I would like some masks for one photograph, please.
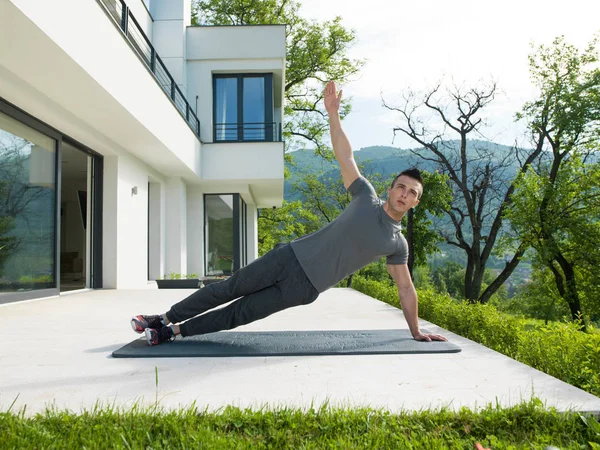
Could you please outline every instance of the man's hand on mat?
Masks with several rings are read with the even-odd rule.
[[[419,333],[413,336],[415,340],[420,341],[429,341],[427,342],[436,341],[447,341],[447,337],[446,339],[443,335],[423,333],[419,332]]]

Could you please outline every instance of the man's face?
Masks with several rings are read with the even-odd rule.
[[[410,209],[417,205],[423,189],[422,185],[417,180],[405,175],[401,175],[395,182],[392,188],[388,190],[388,200],[390,208],[396,212],[406,213]]]

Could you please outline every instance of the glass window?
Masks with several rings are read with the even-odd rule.
[[[215,122],[216,134],[215,139],[219,141],[226,140],[237,140],[238,106],[238,97],[237,78],[216,78],[215,89]]]
[[[0,294],[51,288],[56,288],[55,271],[55,206],[56,186],[55,175],[56,141],[5,115],[0,112]]]
[[[205,199],[205,246],[206,250],[205,259],[205,272],[206,276],[215,275],[230,275],[239,268],[247,265],[247,223],[247,206],[239,194],[206,194]]]
[[[227,195],[205,195],[205,231],[206,253],[205,257],[206,275],[230,275],[233,273],[234,259],[234,248],[233,195],[229,194]]]
[[[214,75],[214,141],[273,141],[275,126],[273,122],[273,107],[272,75]]]
[[[245,77],[243,80],[243,121],[244,125],[243,130],[243,140],[254,140],[265,141],[265,77]]]

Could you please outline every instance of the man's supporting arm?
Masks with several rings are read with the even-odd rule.
[[[419,330],[418,317],[418,300],[417,293],[412,282],[407,264],[397,265],[387,264],[388,271],[394,280],[397,287],[400,302],[404,316],[408,324],[411,334],[415,340],[428,341],[436,340],[443,341],[448,340],[440,335],[423,333]]]
[[[335,83],[329,82],[325,88],[324,99],[329,118],[330,132],[331,140],[336,159],[340,165],[341,174],[346,189],[361,175],[355,161],[350,143],[342,127],[339,113],[342,91],[337,95]]]

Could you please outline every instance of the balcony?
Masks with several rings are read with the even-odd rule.
[[[117,27],[122,31],[124,36],[131,45],[141,60],[154,76],[157,82],[169,97],[176,108],[188,124],[194,133],[200,138],[200,122],[181,91],[173,77],[168,70],[140,25],[123,0],[96,0],[106,8],[106,10],[113,19]]]
[[[28,0],[0,1],[0,97],[90,148],[104,155],[122,154],[123,150],[164,174],[197,181],[200,171],[201,142],[191,114],[189,123],[157,80],[155,75],[142,60],[133,45],[120,29],[101,1],[62,0],[58,2],[32,2]],[[133,10],[149,32],[155,27],[140,1],[138,10]],[[134,33],[132,26],[128,28],[129,34]],[[72,20],[83,16],[86,20]]]
[[[214,129],[215,142],[282,142],[282,132],[281,123],[272,122],[270,123],[263,123],[258,122],[254,123],[216,123]]]

